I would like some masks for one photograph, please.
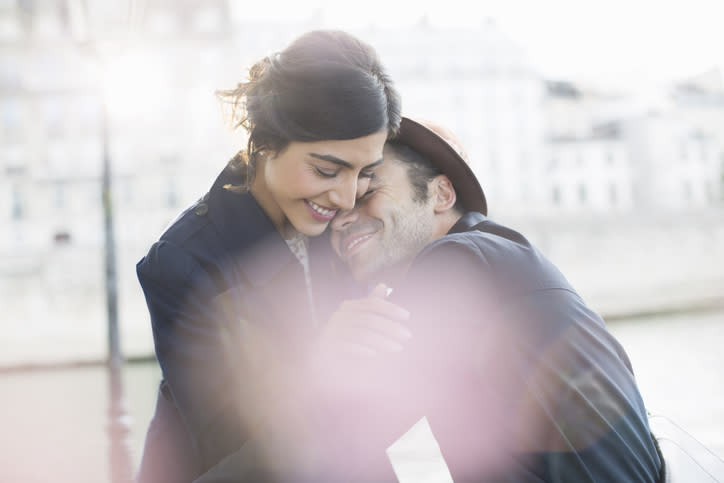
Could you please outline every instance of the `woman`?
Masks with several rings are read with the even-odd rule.
[[[151,317],[156,352],[163,374],[156,410],[148,432],[138,482],[190,481],[245,444],[252,435],[259,411],[278,402],[265,384],[267,364],[256,361],[257,346],[271,347],[291,367],[314,331],[321,308],[314,302],[311,278],[325,268],[317,262],[316,247],[308,238],[322,234],[337,211],[352,208],[357,197],[366,191],[376,165],[381,162],[384,142],[400,128],[400,99],[372,48],[350,35],[339,31],[315,31],[302,35],[279,53],[262,59],[250,68],[248,80],[218,95],[231,106],[236,124],[248,131],[248,145],[229,162],[206,195],[177,219],[136,266]]]

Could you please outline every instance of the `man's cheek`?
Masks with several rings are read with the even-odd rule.
[[[330,243],[334,252],[337,256],[337,257],[341,259],[342,258],[339,243],[339,238],[333,234],[335,233],[333,231],[330,237]]]

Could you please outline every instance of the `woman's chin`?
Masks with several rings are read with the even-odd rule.
[[[295,225],[294,224],[294,228],[297,232],[309,237],[315,237],[321,235],[325,231],[329,224],[329,222],[315,222],[313,223],[306,223]]]

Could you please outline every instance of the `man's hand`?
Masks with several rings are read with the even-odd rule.
[[[344,301],[321,329],[315,342],[311,347],[310,362],[312,384],[317,392],[317,397],[330,398],[338,403],[342,401],[354,402],[362,398],[369,398],[371,393],[376,393],[386,380],[385,375],[392,361],[382,356],[402,352],[413,335],[404,323],[410,318],[410,312],[386,299],[390,289],[381,283],[365,298]]]
[[[380,354],[402,351],[406,343],[412,336],[411,332],[404,324],[409,318],[409,311],[386,300],[389,290],[384,284],[378,284],[366,298],[344,301],[321,330],[315,348],[317,352],[316,356],[338,358],[355,357],[359,358],[374,357]]]

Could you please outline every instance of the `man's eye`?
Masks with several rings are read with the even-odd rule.
[[[337,173],[336,170],[326,170],[318,167],[314,167],[315,171],[321,176],[327,178],[331,178],[335,177]]]
[[[375,189],[368,189],[363,195],[358,198],[358,201],[362,201],[368,199],[375,191]]]
[[[373,171],[364,171],[360,172],[360,178],[374,179],[375,175],[375,172]]]

